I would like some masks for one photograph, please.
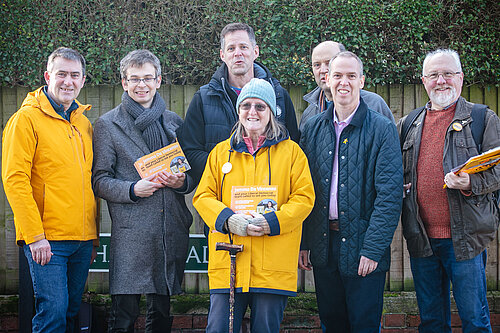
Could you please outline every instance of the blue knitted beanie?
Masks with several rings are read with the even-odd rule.
[[[260,99],[266,103],[270,108],[276,118],[276,98],[274,89],[268,81],[261,79],[253,78],[243,87],[238,97],[236,104],[236,109],[239,114],[239,106],[245,99],[250,98],[256,98]]]

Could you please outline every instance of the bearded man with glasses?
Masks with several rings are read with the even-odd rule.
[[[419,332],[451,332],[450,307],[450,281],[453,285],[453,294],[462,323],[463,332],[491,332],[490,318],[486,296],[486,280],[485,276],[486,248],[495,235],[498,225],[498,208],[492,193],[500,188],[500,165],[475,174],[460,173],[456,174],[450,170],[458,166],[471,157],[500,145],[500,121],[496,114],[485,106],[467,102],[461,95],[464,76],[458,54],[454,51],[440,49],[428,54],[423,63],[422,81],[430,100],[424,107],[413,111],[410,115],[401,119],[398,125],[401,133],[401,144],[403,155],[405,198],[403,202],[402,220],[403,232],[407,242],[421,321]]]
[[[172,320],[170,313],[170,296],[180,293],[186,258],[188,251],[189,228],[192,222],[192,216],[185,205],[184,196],[194,188],[191,177],[186,173],[173,174],[162,172],[142,180],[133,165],[137,159],[172,143],[176,140],[175,130],[182,124],[182,118],[167,109],[165,103],[157,91],[161,84],[161,67],[158,58],[148,50],[136,50],[131,52],[120,61],[123,92],[121,104],[98,119],[94,127],[94,148],[93,187],[96,195],[106,200],[112,223],[109,273],[112,302],[109,323],[109,332],[133,332],[135,320],[139,314],[139,301],[142,294],[146,294],[147,311],[146,316],[146,332],[170,332]]]

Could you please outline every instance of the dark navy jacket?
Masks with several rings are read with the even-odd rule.
[[[342,131],[339,148],[338,207],[341,238],[339,269],[343,275],[357,275],[360,257],[364,256],[379,263],[376,271],[388,271],[390,264],[390,244],[400,216],[403,194],[403,179],[402,160],[396,126],[385,117],[369,109],[361,98],[360,104],[350,124]],[[336,138],[333,120],[333,104],[326,111],[316,115],[307,122],[301,135],[300,144],[308,158],[316,195],[315,205],[312,212],[304,222],[301,249],[310,251],[310,258],[313,266],[323,267],[328,263],[329,235],[329,208],[331,180]]]
[[[183,126],[177,130],[178,139],[187,158],[192,168],[192,175],[196,182],[200,180],[210,151],[214,148],[216,144],[230,137],[232,128],[239,119],[235,108],[237,97],[236,93],[229,87],[228,80],[227,66],[223,63],[214,74],[209,84],[202,86],[194,96],[188,108]],[[271,83],[275,90],[277,102],[277,119],[285,125],[292,140],[298,142],[299,134],[294,107],[288,93],[263,65],[254,62],[254,77],[265,79]]]

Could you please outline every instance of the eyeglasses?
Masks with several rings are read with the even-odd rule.
[[[254,107],[256,111],[260,112],[264,112],[267,108],[267,106],[266,104],[256,103],[255,104],[249,103],[245,103],[240,105],[240,109],[244,111],[248,111],[251,110],[252,105]]]
[[[138,84],[142,81],[146,84],[153,83],[158,78],[156,77],[147,77],[145,78],[135,78],[127,79],[128,82],[134,84]]]
[[[456,74],[460,74],[462,72],[433,72],[423,76],[433,81],[438,79],[440,75],[441,77],[442,75],[445,80],[447,80],[452,79]]]

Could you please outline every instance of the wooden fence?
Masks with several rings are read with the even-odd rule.
[[[13,215],[1,186],[0,196],[0,294],[10,294],[17,293],[18,283],[18,249],[15,243],[15,233],[13,221]],[[367,89],[376,92],[384,98],[393,112],[396,120],[418,106],[424,105],[427,101],[427,95],[422,85],[387,85],[368,88]],[[387,281],[387,289],[392,291],[413,290],[413,284],[408,255],[400,226],[396,230],[391,248],[392,262]],[[82,88],[78,101],[94,106],[87,115],[93,123],[101,115],[120,103],[123,90],[120,86],[99,86]],[[183,117],[192,98],[200,86],[184,85],[186,86],[163,85],[159,90],[169,109]],[[1,87],[0,92],[0,113],[2,117],[2,131],[8,119],[18,109],[30,89],[20,87],[16,88],[9,88]],[[463,88],[463,96],[473,102],[486,104],[498,114],[500,99],[500,89],[494,86],[479,87],[475,85]],[[500,248],[497,237],[490,245],[488,250],[487,275],[487,284],[489,290],[498,290],[499,286],[500,268],[498,261]],[[184,291],[191,293],[208,293],[208,279],[206,274],[198,273],[186,273],[184,280]],[[106,293],[108,289],[108,273],[93,273],[89,274],[88,289],[92,291]],[[307,92],[301,87],[288,87],[299,120],[302,112],[307,105],[302,96]],[[314,291],[314,285],[311,272],[301,272],[299,274],[298,284],[299,290],[308,291]],[[105,202],[101,200],[101,232],[110,232],[110,221]],[[191,228],[191,233],[202,233],[202,227],[198,214],[194,214],[195,222]],[[192,196],[188,196],[186,200],[192,208],[190,203]]]

